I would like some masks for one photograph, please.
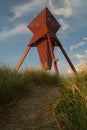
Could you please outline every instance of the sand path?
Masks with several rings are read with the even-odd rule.
[[[52,87],[34,86],[30,88],[29,95],[24,96],[18,100],[12,103],[11,102],[10,108],[12,109],[5,110],[4,116],[2,112],[1,110],[0,112],[0,130],[58,130],[58,128],[55,120],[52,113],[53,109],[53,105],[58,97],[59,97],[59,88],[55,86],[53,87]]]

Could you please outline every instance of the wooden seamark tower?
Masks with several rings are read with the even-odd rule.
[[[44,68],[46,70],[51,69],[52,63],[53,63],[55,71],[55,72],[59,74],[58,68],[57,65],[57,61],[54,54],[54,47],[57,46],[59,47],[65,57],[71,68],[76,74],[77,72],[70,59],[64,49],[62,45],[56,35],[56,33],[60,27],[60,25],[56,20],[49,10],[48,10],[47,6],[45,9],[41,11],[39,15],[28,25],[28,28],[32,31],[33,35],[33,36],[30,41],[22,56],[17,65],[15,69],[15,72],[17,72],[23,62],[31,47],[37,47],[38,52],[42,68]]]

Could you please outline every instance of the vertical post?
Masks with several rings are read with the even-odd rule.
[[[29,46],[28,45],[24,52],[17,65],[14,71],[15,72],[17,72],[24,60],[29,51],[31,47]]]
[[[53,46],[51,42],[49,32],[47,35],[48,42],[50,49],[51,54],[54,67],[56,73],[59,74],[58,68],[57,65],[57,61],[55,59],[54,51],[53,50]]]

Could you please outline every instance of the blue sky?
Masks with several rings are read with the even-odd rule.
[[[27,25],[37,16],[39,12],[47,6],[59,23],[60,23],[61,27],[59,31],[58,30],[57,35],[62,44],[70,58],[73,63],[77,69],[81,67],[85,64],[87,63],[87,0],[38,0],[0,0],[0,63],[3,62],[10,65],[10,66],[15,67],[23,53],[32,36],[32,33],[28,30]],[[29,67],[38,67],[40,66],[40,62],[38,56],[36,48],[31,48],[31,49],[25,60],[21,67],[22,68],[26,66]],[[70,68],[67,62],[59,49],[60,48],[55,48],[55,54],[58,59],[59,57],[59,60],[58,64],[60,73],[70,72]]]

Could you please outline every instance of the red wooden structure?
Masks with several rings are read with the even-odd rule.
[[[59,40],[56,35],[56,33],[60,27],[60,25],[56,20],[49,10],[48,10],[47,6],[45,9],[41,11],[39,15],[28,25],[28,27],[33,33],[34,34],[29,43],[20,60],[15,69],[15,72],[17,72],[25,58],[29,51],[31,47],[37,47],[38,52],[42,67],[47,70],[50,69],[51,69],[52,63],[54,64],[54,68],[57,74],[58,72],[59,74],[57,64],[57,60],[55,58],[54,51],[54,47],[57,46],[58,46],[64,55],[72,70],[76,73],[77,73],[77,72],[68,56]]]

